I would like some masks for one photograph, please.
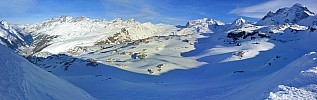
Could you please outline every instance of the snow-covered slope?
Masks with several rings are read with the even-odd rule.
[[[316,81],[317,75],[316,71],[317,61],[317,56],[316,52],[311,52],[293,61],[287,65],[283,68],[267,76],[260,80],[253,83],[249,84],[244,87],[240,88],[237,93],[232,93],[235,94],[224,98],[246,99],[258,99],[259,97],[263,99],[267,96],[267,93],[271,90],[267,90],[270,89],[275,92],[270,92],[268,99],[273,100],[278,100],[283,99],[281,100],[292,99],[298,99],[309,100],[316,99],[317,95],[316,87],[317,85],[317,79]],[[256,95],[257,97],[253,96]],[[301,88],[299,89],[296,88]]]
[[[24,33],[30,33],[34,36],[34,41],[32,45],[33,48],[27,48],[32,50],[25,50],[28,51],[37,51],[35,52],[28,52],[32,54],[38,52],[49,52],[55,54],[61,53],[62,52],[66,52],[70,49],[76,46],[89,46],[107,44],[118,44],[124,42],[129,42],[135,40],[143,39],[154,36],[162,36],[175,35],[176,27],[171,25],[158,24],[146,23],[140,23],[132,19],[124,21],[120,18],[115,19],[111,21],[101,20],[96,20],[90,19],[83,17],[74,18],[67,16],[62,16],[58,18],[54,18],[44,21],[43,23],[35,24],[24,27]]]
[[[297,22],[310,16],[314,16],[315,14],[307,9],[306,7],[300,4],[294,4],[292,7],[288,8],[289,7],[278,9],[275,13],[271,12],[270,12],[260,20],[257,24],[260,25],[279,25],[287,23],[297,23]]]
[[[23,46],[29,45],[31,41],[28,39],[31,39],[30,35],[26,35],[18,32],[14,27],[10,25],[6,22],[2,20],[1,22],[0,20],[0,44],[1,44],[13,49],[17,49],[18,47]]]
[[[30,33],[34,35],[34,41],[32,46],[25,49],[31,52],[28,58],[31,62],[48,71],[67,80],[83,89],[98,99],[173,99],[177,100],[192,99],[209,99],[218,100],[247,99],[316,99],[316,54],[317,48],[314,46],[317,41],[317,32],[315,24],[315,15],[306,8],[300,4],[296,4],[290,8],[283,8],[274,13],[270,13],[260,21],[256,24],[252,23],[240,18],[229,24],[224,24],[219,21],[206,18],[190,21],[182,28],[176,28],[175,26],[159,24],[157,25],[146,23],[141,24],[133,20],[123,21],[119,18],[112,21],[98,20],[93,20],[83,17],[75,18],[67,17],[53,18],[42,23],[24,27],[22,32]]]
[[[64,99],[73,100],[94,100],[88,93],[64,80],[60,79],[57,77],[32,64],[22,57],[0,44],[0,57],[1,55],[0,62],[2,63],[0,66],[0,99],[3,100],[60,100]]]
[[[78,46],[66,54],[71,56],[59,55],[55,55],[44,53],[37,53],[34,57],[29,60],[37,65],[39,65],[47,70],[53,71],[62,69],[67,70],[67,68],[72,68],[76,66],[69,63],[77,63],[82,62],[83,67],[91,67],[91,65],[96,65],[95,67],[102,64],[113,66],[125,70],[137,73],[147,74],[154,75],[159,75],[166,72],[177,69],[190,69],[205,64],[202,62],[197,62],[194,58],[186,57],[182,57],[181,54],[182,53],[194,50],[194,46],[195,40],[193,40],[193,37],[200,37],[195,35],[191,35],[187,36],[174,36],[156,37],[135,41],[131,43],[120,44],[113,46]],[[80,59],[76,58],[82,58]],[[91,62],[91,64],[88,63]]]
[[[281,33],[268,33],[267,27],[249,28],[242,28],[241,30],[249,31],[245,33],[260,31],[253,35],[255,39],[247,38],[243,39],[242,37],[236,40],[227,37],[223,37],[222,33],[210,34],[204,37],[191,36],[175,37],[163,37],[144,40],[130,44],[122,44],[102,49],[94,46],[88,46],[84,47],[86,51],[73,51],[79,56],[73,55],[56,55],[45,57],[36,57],[31,60],[42,68],[68,80],[90,93],[95,97],[99,99],[166,99],[170,98],[182,100],[185,99],[216,99],[220,100],[227,99],[251,99],[277,99],[280,97],[288,97],[284,91],[289,91],[291,97],[283,99],[294,99],[294,93],[301,93],[305,96],[295,95],[301,97],[314,97],[314,90],[305,87],[314,86],[314,81],[301,81],[295,85],[289,84],[285,84],[296,78],[301,72],[316,67],[315,53],[303,54],[313,51],[317,51],[317,48],[310,46],[315,43],[313,39],[317,37],[316,32],[311,32],[306,26],[288,26],[284,30],[280,29]],[[314,79],[307,75],[299,79]],[[299,85],[300,82],[310,85]],[[265,31],[266,36],[263,35]],[[287,87],[294,87],[289,89]]]

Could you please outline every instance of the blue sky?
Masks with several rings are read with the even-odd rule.
[[[50,18],[66,15],[74,17],[83,16],[90,18],[111,20],[118,17],[125,19],[133,18],[138,21],[145,22],[162,23],[178,25],[184,25],[187,21],[206,17],[211,18],[225,22],[231,22],[240,17],[253,21],[257,21],[269,11],[274,11],[282,7],[287,7],[291,6],[295,3],[301,3],[309,8],[312,12],[317,12],[317,0],[247,0],[0,0],[0,19],[8,21],[10,23],[17,24],[34,23],[43,21]]]

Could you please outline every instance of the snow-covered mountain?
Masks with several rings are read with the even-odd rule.
[[[171,25],[158,24],[146,23],[140,23],[132,19],[124,21],[120,18],[115,19],[111,21],[101,20],[95,20],[83,17],[74,18],[67,16],[62,16],[58,18],[54,18],[47,20],[42,23],[25,26],[23,32],[26,33],[30,33],[34,36],[34,41],[30,50],[25,50],[34,52],[26,52],[25,51],[26,55],[32,54],[38,52],[49,52],[55,54],[62,52],[66,52],[71,49],[77,46],[89,46],[107,44],[118,44],[124,42],[130,42],[128,41],[143,39],[154,36],[162,36],[175,35],[176,27]]]
[[[229,27],[229,29],[239,28],[244,27],[248,25],[250,25],[248,21],[247,21],[242,18],[239,18],[237,19],[232,23],[231,24]]]
[[[288,8],[289,7],[278,9],[275,13],[271,12],[270,12],[260,20],[257,24],[260,25],[279,25],[287,23],[296,23],[301,20],[311,16],[315,16],[315,14],[307,9],[308,8],[300,4],[294,4],[292,7]]]
[[[21,46],[25,46],[30,44],[32,40],[31,41],[32,37],[30,35],[26,35],[18,32],[18,30],[14,27],[10,25],[5,21],[1,20],[3,21],[0,21],[0,44],[1,44],[13,49],[16,49]]]
[[[245,99],[316,99],[317,95],[316,88],[317,84],[316,75],[317,58],[316,54],[317,48],[313,46],[317,41],[317,29],[316,25],[317,21],[316,15],[300,4],[296,4],[289,8],[284,8],[280,9],[274,13],[270,12],[262,19],[257,24],[240,18],[231,23],[225,23],[212,19],[206,18],[190,21],[183,27],[178,27],[162,24],[140,23],[132,19],[125,21],[119,18],[110,21],[104,20],[95,20],[83,17],[74,18],[67,16],[62,16],[58,18],[53,18],[38,24],[18,26],[19,32],[26,34],[31,34],[34,40],[30,47],[23,47],[19,53],[27,57],[29,61],[41,68],[70,82],[86,91],[98,99],[177,99],[181,100],[188,99],[214,99],[218,100]]]
[[[203,18],[201,19],[189,21],[187,22],[186,27],[186,28],[182,30],[186,31],[191,30],[190,32],[207,33],[215,33],[213,32],[217,30],[214,29],[216,29],[220,26],[222,26],[226,24],[217,20],[207,18]],[[184,32],[180,32],[178,33],[182,33]]]
[[[0,62],[2,63],[0,67],[0,99],[3,100],[55,100],[59,99],[60,100],[65,99],[88,100],[95,100],[88,93],[66,81],[59,78],[36,66],[29,62],[24,58],[2,45],[0,45],[0,57],[1,55]]]

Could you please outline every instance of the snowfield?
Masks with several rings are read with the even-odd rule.
[[[239,43],[242,45],[240,46],[228,47],[224,47],[222,46],[214,48],[210,48],[207,52],[203,54],[198,56],[197,58],[200,58],[213,55],[218,55],[228,53],[232,53],[235,55],[231,55],[233,56],[227,58],[220,62],[226,62],[233,61],[242,60],[255,57],[256,55],[260,54],[260,51],[266,51],[272,49],[274,46],[274,44],[267,42],[269,40],[265,39],[260,39],[258,40],[250,41]],[[242,55],[238,55],[239,52]],[[253,46],[250,46],[251,45]]]
[[[312,100],[317,99],[317,49],[315,45],[317,36],[316,15],[301,4],[296,4],[291,7],[282,8],[274,12],[270,12],[256,23],[239,18],[231,23],[225,23],[209,18],[205,18],[189,21],[185,26],[179,27],[163,24],[141,23],[131,19],[125,21],[119,18],[110,21],[90,19],[83,17],[74,18],[66,16],[50,19],[38,24],[11,26],[15,33],[32,35],[32,43],[23,45],[14,50],[29,60],[31,63],[0,45],[1,60],[5,66],[1,70],[0,99],[14,99],[18,98],[27,99],[75,99],[124,100],[128,99],[137,100],[151,99],[196,100],[251,100],[255,99],[280,100],[298,99],[303,100]],[[20,37],[21,41],[27,41],[28,37]],[[4,37],[13,33],[5,33]]]
[[[105,40],[109,37],[113,36],[114,34],[119,33],[124,29],[128,30],[126,34],[128,38],[122,37],[117,37],[119,38],[128,39],[125,41],[130,41],[135,40],[142,39],[154,36],[160,36],[175,35],[174,33],[177,29],[175,26],[162,24],[142,23],[138,22],[133,19],[131,19],[124,21],[120,18],[115,19],[111,21],[90,19],[83,17],[73,18],[69,16],[62,16],[58,18],[53,18],[45,21],[41,23],[31,25],[27,25],[23,27],[23,33],[32,33],[35,38],[44,34],[51,36],[56,36],[58,37],[46,42],[46,44],[51,44],[40,51],[45,52],[49,52],[55,54],[61,53],[62,52],[66,52],[67,50],[76,46],[92,45],[99,41]],[[33,41],[35,42],[41,41],[41,39]],[[118,44],[115,42],[109,41],[113,44]],[[40,45],[32,45],[35,46],[42,46]],[[125,42],[123,41],[117,41],[120,42]]]

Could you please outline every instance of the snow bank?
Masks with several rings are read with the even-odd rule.
[[[269,75],[258,81],[245,85],[245,87],[240,88],[236,90],[238,92],[232,93],[234,94],[224,98],[233,98],[241,100],[246,99],[253,99],[260,98],[264,99],[268,95],[269,95],[268,99],[296,99],[305,98],[307,99],[316,97],[316,93],[311,93],[317,91],[311,91],[303,89],[299,89],[296,87],[302,87],[310,85],[308,81],[309,80],[302,80],[298,81],[298,76],[302,76],[302,78],[306,78],[308,77],[303,77],[301,73],[303,73],[303,70],[308,70],[304,72],[309,72],[311,73],[314,68],[317,64],[317,63],[316,59],[317,55],[315,52],[311,52],[292,62],[280,70],[273,73]],[[279,87],[273,91],[275,92],[268,92],[271,90],[275,88],[277,87]],[[316,84],[317,81],[312,81],[312,84]],[[288,86],[283,86],[285,85],[290,85]],[[290,86],[294,86],[295,87],[290,87]]]

